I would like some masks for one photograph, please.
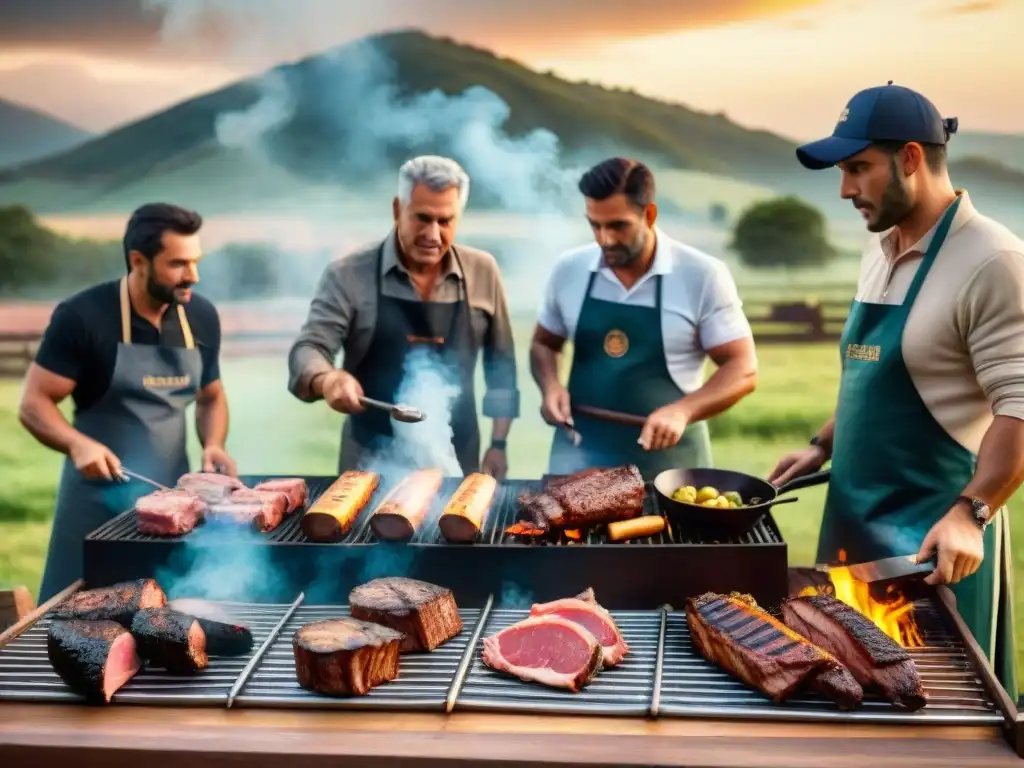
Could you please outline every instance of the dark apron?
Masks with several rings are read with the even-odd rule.
[[[194,402],[201,382],[202,362],[182,305],[176,306],[185,342],[184,348],[131,344],[131,311],[125,278],[120,285],[122,337],[108,390],[98,401],[76,412],[72,426],[83,434],[107,446],[129,469],[172,487],[188,469],[185,409]],[[83,576],[83,541],[85,536],[116,515],[131,507],[136,499],[152,489],[137,483],[124,484],[84,479],[68,458],[64,460],[39,600],[40,604]]]
[[[470,307],[464,269],[454,246],[450,252],[463,275],[463,297],[457,302],[433,302],[397,299],[383,294],[381,272],[384,243],[378,249],[376,275],[377,315],[372,339],[365,356],[350,369],[347,359],[344,366],[360,383],[366,397],[393,403],[402,381],[407,357],[414,352],[424,352],[458,384],[461,393],[453,400],[451,413],[452,445],[459,464],[465,475],[479,470],[480,438],[477,418],[474,376],[477,352],[473,337]],[[362,413],[352,414],[345,419],[338,472],[359,468],[361,460],[368,456],[387,454],[394,437],[390,415],[382,410],[369,409]]]
[[[901,306],[854,301],[841,338],[842,372],[836,415],[832,468],[817,555],[818,563],[834,563],[842,549],[849,564],[916,553],[931,527],[945,514],[973,477],[978,457],[954,440],[931,414],[917,392],[902,355],[902,332],[916,297],[943,244],[959,204],[959,197],[942,219]],[[960,613],[1014,700],[1017,692],[1013,630],[1011,568],[1007,512],[1001,509],[984,535],[985,555],[979,572],[952,586]]]
[[[655,276],[655,307],[646,307],[595,299],[590,295],[598,272],[592,271],[577,324],[568,390],[572,405],[586,405],[646,417],[653,411],[686,396],[671,377],[665,357],[662,330],[662,275]],[[582,438],[580,447],[573,446],[563,429],[556,430],[552,441],[549,474],[568,474],[592,467],[611,467],[631,463],[636,464],[645,479],[651,479],[662,470],[713,466],[707,422],[688,425],[678,444],[666,450],[646,452],[637,442],[641,431],[639,427],[614,424],[574,413],[575,428]]]

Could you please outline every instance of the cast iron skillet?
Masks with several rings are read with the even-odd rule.
[[[719,469],[697,468],[666,470],[657,475],[653,482],[659,509],[676,529],[698,529],[736,536],[746,534],[773,505],[798,501],[796,497],[777,499],[780,495],[795,490],[827,483],[831,470],[824,470],[794,479],[778,487],[764,479],[738,472]],[[709,508],[672,499],[671,494],[683,486],[693,486],[698,489],[710,485],[722,493],[729,491],[738,492],[747,506],[734,509]]]

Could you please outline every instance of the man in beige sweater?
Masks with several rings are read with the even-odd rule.
[[[934,557],[937,565],[926,581],[952,585],[960,612],[1011,695],[1017,697],[1007,514],[1004,505],[1024,479],[1024,243],[1006,228],[975,210],[966,191],[953,189],[946,167],[946,143],[957,128],[956,118],[944,120],[925,96],[891,84],[858,92],[842,112],[832,136],[797,149],[801,163],[812,170],[836,166],[842,171],[841,195],[852,202],[875,234],[863,257],[857,293],[841,339],[842,373],[836,413],[804,449],[783,457],[769,479],[778,484],[816,470],[831,458],[831,476],[818,549],[818,562],[836,562],[842,551],[850,564],[916,553],[921,561]]]

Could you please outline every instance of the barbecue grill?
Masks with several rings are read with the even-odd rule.
[[[180,537],[158,537],[138,533],[134,511],[126,511],[89,534],[84,543],[84,577],[94,587],[154,574],[163,569],[183,568],[191,552],[204,548],[269,547],[268,557],[276,569],[266,586],[266,598],[286,603],[300,589],[323,603],[345,602],[352,588],[374,577],[400,574],[450,586],[461,606],[481,608],[492,595],[518,593],[525,608],[530,602],[552,600],[593,586],[604,606],[612,610],[655,609],[662,604],[680,604],[687,596],[709,591],[739,590],[753,595],[761,604],[776,605],[786,594],[787,547],[770,512],[746,535],[718,538],[669,526],[658,536],[624,542],[609,542],[603,529],[597,527],[580,542],[524,540],[505,534],[505,529],[519,519],[518,494],[542,489],[543,480],[510,480],[500,485],[477,543],[452,545],[441,537],[436,521],[463,478],[446,478],[425,520],[409,543],[377,542],[369,525],[370,514],[387,490],[403,478],[382,478],[380,486],[343,541],[325,544],[308,541],[300,528],[301,510],[268,534],[240,533],[208,524]],[[307,507],[328,488],[337,476],[305,477],[310,492]],[[653,491],[648,485],[644,514],[658,514]],[[241,479],[248,485],[278,476],[246,476]]]

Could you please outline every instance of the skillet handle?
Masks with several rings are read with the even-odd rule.
[[[784,504],[797,502],[799,500],[798,497],[793,496],[775,500],[769,505],[773,508],[776,506]]]
[[[806,488],[828,483],[830,478],[830,470],[822,470],[817,472],[795,478],[777,488],[777,494],[781,495],[790,491]]]

